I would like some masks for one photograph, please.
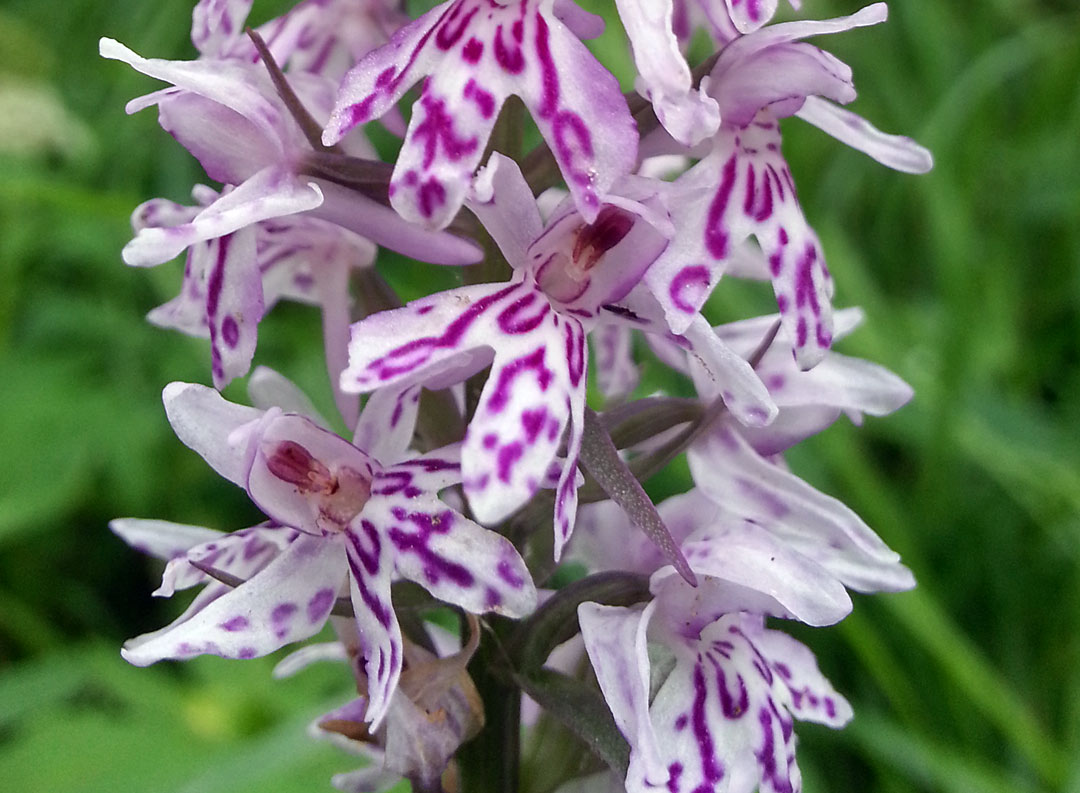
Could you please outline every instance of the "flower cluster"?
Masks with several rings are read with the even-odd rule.
[[[267,520],[229,533],[157,520],[117,519],[112,530],[134,547],[167,561],[158,595],[203,585],[173,624],[127,642],[122,655],[137,666],[206,654],[249,659],[309,639],[331,624],[337,639],[299,648],[277,667],[285,676],[318,659],[345,662],[360,696],[317,721],[312,731],[365,755],[371,765],[333,780],[342,790],[382,791],[404,776],[418,790],[455,790],[495,778],[457,750],[469,740],[503,745],[503,784],[516,785],[517,718],[554,720],[595,748],[607,772],[564,782],[578,790],[798,791],[794,719],[842,727],[852,710],[819,671],[812,653],[767,618],[829,626],[852,609],[848,592],[900,591],[915,585],[910,571],[855,513],[787,470],[782,452],[839,419],[890,414],[912,397],[904,381],[875,364],[831,351],[864,318],[857,308],[833,310],[833,281],[781,150],[781,121],[794,115],[894,169],[918,174],[931,168],[930,153],[907,138],[883,133],[841,106],[855,99],[850,67],[805,39],[883,22],[883,2],[838,19],[773,22],[777,0],[615,0],[609,16],[624,26],[638,74],[629,96],[584,43],[606,24],[568,0],[449,0],[410,20],[391,0],[305,0],[279,19],[244,30],[252,0],[199,0],[193,14],[194,61],[149,60],[106,38],[100,51],[167,85],[128,104],[129,113],[156,105],[161,125],[197,158],[217,186],[195,185],[192,207],[156,198],[136,208],[125,263],[156,266],[187,252],[180,294],[147,316],[152,323],[209,338],[212,385],[172,383],[163,390],[166,413],[179,439],[251,498]],[[322,310],[325,360],[339,415],[325,419],[292,381],[255,361],[258,324],[280,298],[306,302]],[[463,285],[403,303],[374,265],[382,248],[461,273]],[[722,277],[770,282],[778,312],[712,326],[702,311]],[[685,453],[693,476],[688,491],[654,506],[641,483]],[[639,362],[647,355],[693,387],[696,399],[641,392]],[[373,123],[400,141],[394,163],[380,161],[366,134]],[[693,67],[684,55],[690,38],[704,31],[716,53]],[[218,390],[248,372],[249,406],[226,401]],[[459,617],[456,633],[429,621],[435,607]],[[532,126],[541,142],[522,156]]]

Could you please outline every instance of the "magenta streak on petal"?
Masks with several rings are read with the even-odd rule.
[[[782,179],[771,162],[767,166],[769,173],[775,182],[778,195],[778,200],[784,201],[786,197],[784,184]]]
[[[463,36],[472,19],[479,10],[479,6],[475,6],[459,20],[456,28],[451,28],[452,24],[459,15],[463,5],[459,4],[451,8],[448,14],[440,20],[435,40],[436,46],[445,51],[454,46]]]
[[[500,329],[505,333],[513,335],[527,333],[537,328],[551,310],[551,305],[534,291],[530,291],[504,309],[497,317],[497,323]],[[531,316],[519,316],[536,301],[540,303],[539,310]]]
[[[318,623],[325,619],[331,608],[335,600],[335,594],[333,589],[329,588],[324,588],[317,591],[308,602],[306,609],[307,617],[312,624]]]
[[[471,587],[475,580],[468,569],[459,563],[447,560],[432,550],[428,544],[432,534],[446,535],[452,527],[455,519],[454,513],[449,510],[433,515],[420,512],[408,513],[404,508],[396,507],[391,511],[396,520],[412,523],[417,529],[417,533],[410,533],[398,526],[391,527],[387,535],[400,553],[417,555],[423,564],[423,569],[429,583],[437,584],[443,576],[461,587]]]
[[[723,778],[723,770],[717,761],[712,736],[708,728],[706,713],[707,688],[700,655],[699,661],[695,666],[693,676],[693,684],[695,694],[691,714],[691,721],[693,730],[702,764],[702,771],[705,790],[709,790]]]
[[[466,85],[463,94],[464,98],[472,100],[476,105],[482,117],[486,119],[490,119],[494,115],[496,107],[496,101],[494,96],[489,92],[480,87],[474,78],[470,78],[469,82]]]
[[[716,672],[716,679],[722,712],[726,718],[733,720],[741,718],[747,713],[749,706],[749,698],[744,679],[741,674],[736,673],[736,680],[738,695],[736,699],[728,688],[727,678],[721,665],[710,658],[714,664]]]
[[[705,233],[705,241],[707,249],[714,258],[718,260],[724,259],[728,253],[729,236],[724,225],[724,217],[736,179],[736,172],[737,156],[733,153],[723,168],[720,186],[709,208]]]
[[[669,778],[667,784],[668,793],[678,793],[679,789],[679,780],[683,771],[683,767],[681,763],[677,762],[673,762],[668,767]],[[683,719],[685,727],[685,717],[679,717]],[[677,725],[676,729],[680,729]]]
[[[494,44],[494,53],[497,61],[504,70],[511,74],[518,74],[525,70],[525,59],[521,46],[515,46],[511,49],[504,43],[503,32],[503,25],[499,24],[496,29]]]
[[[491,397],[487,402],[486,409],[492,413],[499,413],[509,404],[512,383],[521,375],[531,371],[534,372],[541,391],[546,391],[554,377],[554,373],[544,365],[545,353],[545,347],[539,347],[531,353],[515,360],[500,369],[495,389]]]
[[[497,564],[496,571],[499,577],[505,582],[515,589],[519,589],[525,585],[525,579],[520,576],[509,561],[504,559]]]
[[[579,336],[577,332],[581,330],[581,325],[569,319],[564,326],[565,351],[571,385],[575,387],[579,385],[584,374],[585,366],[584,335]]]
[[[379,554],[381,543],[376,529],[368,520],[360,520],[361,529],[368,537],[374,548],[373,554],[367,553],[361,544],[359,536],[352,533],[347,534],[349,541],[352,545],[357,559],[359,559],[363,567],[358,567],[351,556],[349,560],[355,584],[362,601],[374,615],[382,627],[388,630],[393,620],[390,611],[367,586],[365,572],[369,575],[375,575],[379,569]]]
[[[462,337],[479,316],[493,305],[519,288],[521,284],[514,284],[476,301],[449,325],[442,335],[416,339],[398,347],[368,365],[368,370],[374,371],[379,380],[387,380],[397,375],[413,371],[426,361],[426,356],[395,366],[394,361],[410,355],[415,352],[451,347],[459,343]]]
[[[680,310],[691,314],[697,312],[704,301],[709,282],[709,270],[703,265],[692,265],[681,269],[672,280],[669,289],[669,295],[674,306]],[[688,292],[692,298],[688,301],[683,295]]]
[[[414,498],[420,495],[423,491],[412,484],[413,475],[406,471],[385,471],[375,481],[379,483],[379,487],[371,489],[373,495],[393,495],[401,492],[406,498]]]
[[[796,266],[795,301],[798,308],[809,306],[815,316],[820,314],[820,308],[814,287],[812,271],[817,258],[817,251],[813,243],[808,242],[803,255],[798,261]]]
[[[460,469],[460,464],[456,462],[434,458],[421,458],[419,459],[407,460],[396,464],[394,468],[407,467],[415,467],[420,468],[429,473],[434,472]]]
[[[549,38],[549,31],[546,21],[538,14],[537,19],[536,42],[537,53],[540,59],[543,89],[543,100],[537,114],[544,118],[548,118],[556,112],[558,104],[560,90],[558,75],[550,49]]]

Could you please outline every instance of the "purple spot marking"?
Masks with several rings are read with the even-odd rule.
[[[535,442],[542,428],[547,417],[547,410],[542,407],[536,409],[523,411],[521,415],[521,422],[526,434],[526,441],[531,444]]]
[[[324,588],[317,591],[308,602],[306,609],[308,620],[313,624],[320,622],[325,619],[331,608],[335,600],[335,594],[333,589],[329,588]]]
[[[238,615],[233,617],[219,625],[222,630],[230,632],[236,632],[246,630],[249,626],[249,622],[247,618]]]
[[[360,523],[376,548],[374,554],[368,554],[360,543],[360,538],[351,532],[346,533],[356,559],[351,553],[349,561],[354,583],[362,601],[383,628],[389,630],[393,618],[392,613],[367,586],[365,571],[371,576],[378,572],[378,556],[381,545],[373,525],[363,519]],[[362,568],[356,564],[357,559],[362,564]]]
[[[505,483],[509,484],[511,471],[514,463],[522,457],[523,453],[523,446],[518,442],[513,442],[501,448],[497,455],[497,475],[499,479]]]
[[[682,731],[686,727],[688,722],[688,718],[686,714],[683,714],[678,717],[674,723],[674,729],[677,731]]]
[[[668,767],[669,779],[667,783],[667,788],[670,793],[678,793],[679,787],[679,780],[683,771],[683,767],[681,763],[677,762],[673,762]]]
[[[703,265],[693,265],[684,268],[673,278],[669,287],[669,295],[673,303],[678,309],[687,313],[696,313],[706,297],[709,284],[709,270]],[[684,296],[684,292],[691,296],[688,301]]]
[[[728,252],[729,235],[724,226],[724,218],[737,176],[736,172],[737,156],[733,153],[723,168],[720,186],[709,207],[705,232],[705,241],[707,249],[712,256],[718,260],[724,259]]]
[[[221,330],[223,339],[230,349],[235,349],[239,340],[239,328],[237,322],[233,316],[229,315],[223,321]]]
[[[462,51],[462,55],[465,61],[471,64],[478,63],[483,53],[484,46],[482,42],[473,36],[466,44]]]
[[[275,607],[271,613],[271,621],[276,627],[280,629],[285,627],[285,623],[289,622],[294,614],[298,611],[298,606],[294,603],[288,602],[284,602]]]
[[[584,335],[580,333],[581,325],[571,320],[564,325],[564,336],[566,356],[570,381],[572,386],[576,387],[581,383],[585,369],[585,354]]]
[[[806,345],[808,332],[806,318],[801,316],[798,319],[796,330],[796,347],[802,347]]]
[[[237,655],[238,659],[251,659],[257,656],[257,650],[253,647],[243,647],[238,650]]]
[[[425,217],[431,217],[434,213],[435,208],[444,204],[446,196],[444,186],[436,178],[432,177],[425,182],[420,188],[418,192],[419,209]]]

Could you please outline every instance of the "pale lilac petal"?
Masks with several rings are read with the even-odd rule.
[[[373,524],[361,515],[346,529],[345,536],[350,578],[350,593],[367,682],[369,699],[365,720],[370,722],[373,731],[385,716],[402,671],[403,647],[401,632],[391,601],[391,575],[394,567],[393,550],[389,542]]]
[[[640,380],[640,369],[633,357],[632,333],[630,329],[620,325],[606,324],[600,326],[590,334],[591,346],[594,358],[597,386],[607,401],[618,402],[630,396]]]
[[[397,470],[391,470],[373,482],[373,498],[364,511],[363,519],[372,523],[393,548],[393,565],[402,576],[420,584],[438,599],[474,613],[490,612],[516,618],[524,617],[535,608],[537,595],[529,571],[509,540],[482,527],[441,503],[433,493],[412,494],[411,484],[402,480]]]
[[[258,128],[268,141],[275,142],[281,147],[279,161],[285,154],[280,132],[284,127],[283,109],[279,108],[276,97],[269,89],[269,82],[263,69],[252,64],[214,59],[201,61],[172,61],[160,59],[144,59],[114,39],[102,38],[99,43],[99,52],[102,57],[123,61],[142,73],[217,102],[249,120]],[[149,96],[149,102],[135,99],[127,105],[129,114],[172,94],[157,93]]]
[[[668,772],[661,760],[659,742],[649,715],[650,665],[646,644],[646,632],[655,607],[655,601],[643,609],[605,606],[585,601],[578,608],[578,619],[585,646],[599,685],[617,726],[633,748],[631,764],[639,766],[630,773],[634,776],[639,775],[650,784],[660,785],[667,781]]]
[[[821,673],[812,652],[804,645],[782,632],[763,628],[758,632],[751,635],[753,643],[770,662],[771,666],[790,693],[790,697],[784,704],[798,720],[823,724],[835,728],[841,728],[851,720],[853,713],[850,705]]]
[[[173,382],[163,390],[163,400],[169,421],[178,438],[187,446],[199,454],[221,476],[242,487],[246,484],[248,466],[247,439],[242,433],[233,434],[242,428],[253,429],[265,413],[261,410],[228,402],[216,390],[197,384]]]
[[[472,241],[441,231],[433,231],[408,222],[392,209],[344,187],[322,180],[316,180],[316,184],[323,193],[324,202],[311,211],[311,215],[338,225],[385,247],[417,260],[436,264],[459,265],[476,263],[483,258],[483,250]]]
[[[812,36],[839,33],[859,27],[873,26],[886,20],[888,12],[887,6],[883,1],[865,7],[853,14],[826,20],[801,20],[772,25],[738,38],[723,49],[717,63],[717,68],[723,70],[728,64],[748,57],[766,48]]]
[[[588,40],[597,38],[603,34],[606,24],[603,16],[583,10],[572,0],[554,0],[553,10],[554,16],[575,34],[579,39]]]
[[[915,585],[909,570],[899,562],[899,557],[851,510],[837,500],[825,495],[794,475],[760,457],[736,432],[725,426],[719,426],[687,452],[690,468],[698,487],[713,501],[731,515],[751,520],[782,539],[790,547],[818,563],[846,585],[859,591],[903,591]]]
[[[929,150],[920,145],[909,137],[882,132],[860,116],[817,97],[809,96],[797,114],[799,118],[817,127],[846,145],[863,152],[889,168],[906,173],[921,174],[933,169],[933,157]]]
[[[277,663],[272,671],[272,676],[276,679],[291,677],[314,663],[325,661],[347,662],[349,658],[347,649],[342,642],[331,642],[311,644],[294,651]]]
[[[782,408],[776,419],[768,426],[760,428],[740,427],[739,433],[759,455],[766,457],[782,453],[798,443],[822,431],[832,425],[841,415],[839,408],[816,406],[788,407]]]
[[[278,165],[270,165],[204,209],[188,224],[167,228],[144,228],[124,248],[122,254],[125,263],[136,266],[149,266],[168,261],[193,244],[226,235],[264,220],[310,210],[322,204],[323,194],[314,183],[304,183]]]
[[[312,636],[323,627],[345,572],[340,542],[331,539],[300,537],[254,578],[218,598],[190,618],[173,624],[159,632],[129,640],[121,653],[133,665],[143,666],[165,659],[185,659],[202,653],[231,658],[249,658],[265,655],[285,645]]]
[[[188,525],[153,519],[119,518],[109,521],[109,528],[133,549],[145,554],[164,560],[169,560],[184,553],[191,548],[224,536],[223,532],[200,526]]]
[[[256,256],[255,229],[249,227],[208,241],[208,255],[211,261],[208,269],[206,311],[211,347],[211,369],[215,387],[221,389],[233,379],[248,373],[257,343],[257,326],[264,313],[264,306],[261,279]]]
[[[384,475],[387,480],[397,476],[401,479],[402,487],[409,485],[416,489],[408,492],[415,494],[418,490],[430,493],[438,493],[461,481],[461,468],[460,464],[461,444],[456,443],[410,459],[400,461],[385,469]]]
[[[469,209],[475,214],[496,243],[511,266],[518,267],[526,260],[529,247],[543,233],[543,224],[537,203],[523,176],[517,163],[498,152],[493,152],[486,165],[476,177],[468,205]]]
[[[694,146],[715,132],[719,126],[721,116],[715,100],[693,88],[691,74],[672,27],[673,3],[669,0],[616,0],[618,11],[631,43],[635,62],[639,74],[635,86],[640,94],[651,101],[657,117],[671,136],[686,146]]]
[[[699,530],[682,544],[682,550],[690,566],[699,578],[699,587],[693,589],[668,565],[653,575],[650,584],[651,591],[661,601],[665,614],[690,613],[699,624],[709,622],[721,614],[745,611],[798,620],[814,626],[834,624],[850,613],[852,605],[844,586],[824,567],[769,531],[751,522],[727,519]]]
[[[190,222],[199,213],[199,208],[186,206],[163,198],[155,198],[147,201],[136,207],[131,216],[131,223],[133,231],[138,232],[145,228],[156,228],[177,226]]]
[[[309,398],[295,383],[276,371],[266,366],[258,366],[252,371],[247,384],[248,395],[255,407],[264,411],[276,407],[285,412],[299,414],[308,418],[317,425],[325,429],[329,429],[329,423],[322,417]]]
[[[403,389],[387,388],[375,390],[365,404],[356,427],[353,444],[385,465],[393,464],[405,456],[414,434],[419,405],[421,389],[418,385]]]
[[[566,455],[556,488],[556,495],[553,515],[555,532],[554,561],[558,561],[574,529],[578,503],[578,489],[585,479],[578,469],[578,462],[584,434],[584,414],[586,406],[586,384],[584,369],[587,359],[584,329],[577,323],[569,320],[564,326],[567,353],[570,364],[570,387],[568,395],[569,421],[566,443]],[[574,383],[576,361],[581,361],[582,369],[579,381]]]

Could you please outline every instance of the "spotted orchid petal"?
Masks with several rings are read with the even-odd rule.
[[[645,274],[645,281],[662,306],[674,332],[686,329],[723,273],[730,253],[752,234],[767,256],[783,326],[794,343],[794,355],[801,368],[809,368],[821,360],[832,343],[831,311],[832,282],[816,235],[807,222],[797,200],[793,179],[779,149],[779,125],[764,114],[749,126],[737,131],[724,127],[714,140],[714,150],[680,180],[688,189],[677,198],[672,214],[679,226],[681,245],[670,247]],[[708,197],[704,199],[692,188],[696,185],[706,186]]]
[[[536,606],[536,592],[528,570],[509,540],[480,526],[439,501],[430,490],[416,496],[410,480],[404,480],[401,474],[415,474],[418,468],[412,465],[408,471],[392,468],[373,482],[373,493],[382,496],[364,511],[364,518],[371,521],[388,540],[394,551],[394,567],[403,577],[417,582],[439,599],[475,613],[492,612],[518,618],[530,613]]]
[[[607,191],[619,176],[629,173],[635,163],[637,136],[633,121],[616,82],[552,12],[553,0],[528,0],[507,6],[476,0],[449,0],[400,30],[387,45],[367,55],[347,76],[323,138],[326,144],[336,143],[350,128],[385,114],[420,78],[430,75],[417,102],[392,181],[392,204],[405,217],[439,229],[448,224],[462,204],[468,182],[479,163],[502,103],[513,93],[522,98],[552,150],[582,214],[592,222]]]
[[[793,695],[779,669],[785,668],[792,650],[803,664],[810,652],[793,640],[783,644],[763,635],[759,618],[732,613],[706,627],[698,638],[675,645],[675,665],[651,703],[650,715],[658,742],[654,748],[667,772],[666,788],[674,793],[688,793],[695,790],[724,790],[730,793],[781,793],[799,789],[801,778],[795,759],[793,716],[802,716],[788,707]],[[819,674],[805,678],[818,686],[808,693],[836,714],[847,712],[847,704]],[[653,790],[636,757],[654,747],[632,745],[630,770],[626,782],[628,793]]]
[[[348,560],[350,593],[368,687],[368,700],[365,719],[373,730],[385,717],[402,671],[403,659],[403,642],[399,624],[392,606],[390,585],[394,564],[393,551],[386,537],[365,515],[359,515],[345,531],[345,542]]]
[[[899,558],[854,512],[837,500],[823,494],[786,470],[762,458],[731,428],[721,425],[691,448],[688,454],[691,471],[699,488],[728,514],[753,521],[807,557],[814,560],[847,586],[859,591],[902,591],[914,586],[914,579],[910,571],[900,563]]]
[[[161,585],[152,594],[158,597],[171,597],[175,592],[215,580],[193,563],[218,570],[241,580],[246,580],[264,568],[268,563],[297,538],[298,532],[288,528],[276,526],[258,526],[221,535],[191,547],[181,554],[170,558],[163,573]]]
[[[769,21],[775,13],[778,5],[777,0],[724,0],[729,16],[739,33],[744,34],[753,32]]]
[[[334,602],[336,591],[345,575],[344,558],[338,541],[300,536],[257,575],[235,589],[222,594],[196,613],[162,630],[128,641],[121,653],[133,665],[143,666],[165,659],[182,659],[201,654],[211,654],[231,658],[250,658],[265,655],[289,643],[308,638],[321,629]]]
[[[379,313],[354,325],[349,368],[342,376],[343,389],[363,391],[387,385],[437,381],[442,385],[460,381],[495,359],[467,434],[462,455],[465,491],[479,521],[500,521],[537,491],[575,410],[583,411],[585,379],[584,333],[578,320],[555,313],[544,294],[526,282],[518,283],[463,287],[416,301],[401,309]],[[564,505],[569,513],[571,469],[577,460],[569,460],[564,470]],[[568,517],[561,522],[570,528]]]
[[[618,12],[628,35],[639,75],[635,86],[639,94],[650,100],[660,122],[674,139],[687,146],[695,146],[718,129],[721,116],[716,101],[702,91],[693,88],[690,69],[681,51],[672,26],[673,0],[616,0]]]

